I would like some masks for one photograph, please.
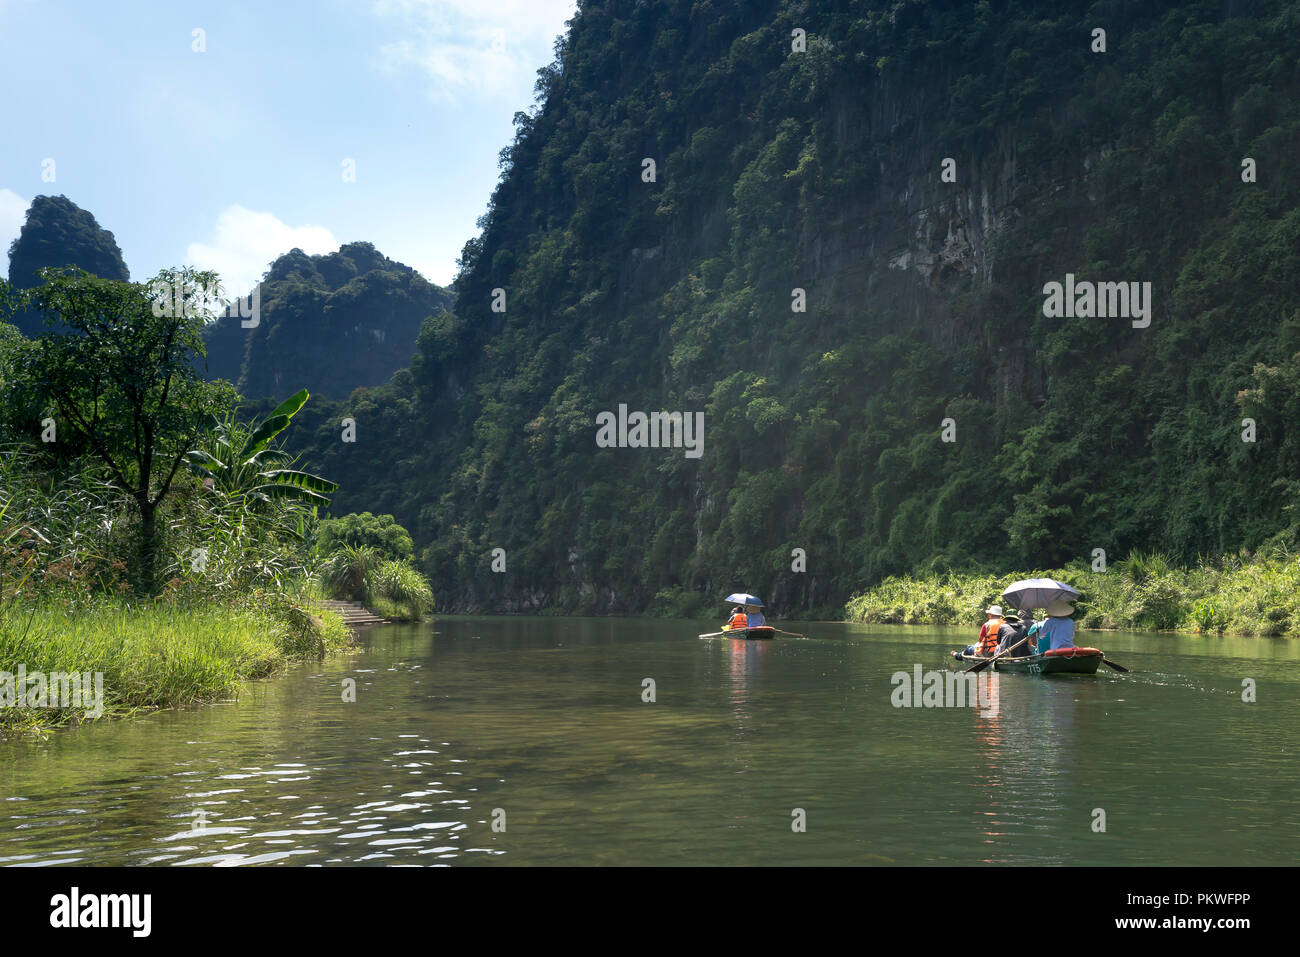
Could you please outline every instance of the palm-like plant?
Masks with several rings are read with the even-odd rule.
[[[292,418],[310,397],[305,388],[284,401],[260,423],[239,424],[231,414],[214,422],[209,447],[191,450],[187,457],[190,470],[227,495],[244,499],[254,506],[269,504],[273,499],[287,499],[314,505],[329,505],[328,495],[337,490],[337,484],[312,474],[288,467],[294,461],[287,453],[272,447],[273,440],[288,427]]]
[[[332,554],[322,568],[322,580],[331,594],[350,600],[365,600],[375,571],[382,561],[381,552],[369,546],[353,546],[345,544]]]

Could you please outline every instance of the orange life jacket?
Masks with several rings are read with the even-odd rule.
[[[988,620],[980,631],[976,647],[976,653],[982,655],[989,655],[993,654],[998,642],[998,630],[1004,622],[1000,617]]]
[[[731,617],[726,626],[726,630],[742,629],[747,627],[747,619],[745,614],[741,613],[737,613]]]

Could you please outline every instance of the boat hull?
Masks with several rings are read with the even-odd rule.
[[[736,629],[728,630],[724,631],[723,637],[734,639],[759,640],[765,640],[773,638],[775,634],[775,629],[771,626],[760,626],[752,628]]]
[[[1072,674],[1096,674],[1102,662],[1103,654],[1100,650],[1092,648],[1072,648],[1019,658],[1001,658],[990,666],[998,672],[1021,673],[1041,675]],[[973,664],[988,658],[953,651],[954,659]]]

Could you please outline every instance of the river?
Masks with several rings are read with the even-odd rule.
[[[376,627],[363,633],[362,650],[248,685],[240,700],[98,724],[0,745],[0,865],[501,864],[868,864],[1294,865],[1300,853],[1300,641],[1084,632],[1082,638],[1133,671],[1073,677],[994,676],[981,707],[894,707],[893,673],[946,669],[945,651],[970,641],[975,630],[812,623],[778,625],[809,636],[762,642],[696,639],[716,623],[614,619],[448,617],[420,625]],[[1255,703],[1242,701],[1244,679],[1255,682]],[[346,680],[355,680],[355,701],[344,701]]]

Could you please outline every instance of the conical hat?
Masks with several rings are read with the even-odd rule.
[[[1068,617],[1073,615],[1075,610],[1071,604],[1065,601],[1057,599],[1053,601],[1047,606],[1046,611],[1047,616],[1052,617]]]

